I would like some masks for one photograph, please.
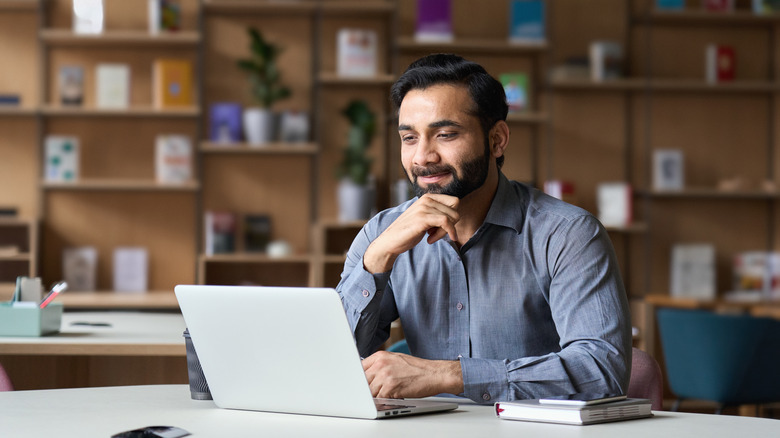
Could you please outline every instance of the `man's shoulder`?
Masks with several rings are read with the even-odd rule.
[[[540,190],[523,183],[515,181],[511,181],[513,189],[522,197],[527,199],[527,211],[528,219],[532,221],[537,220],[560,222],[588,221],[595,218],[591,213],[580,207],[568,203],[547,194]]]

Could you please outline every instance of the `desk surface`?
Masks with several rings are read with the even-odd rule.
[[[152,425],[166,425],[184,428],[195,437],[308,437],[312,436],[367,437],[436,437],[440,436],[489,437],[566,437],[633,438],[674,436],[679,437],[694,436],[698,437],[775,436],[780,432],[780,420],[745,417],[659,412],[653,418],[587,426],[574,426],[501,420],[495,417],[492,407],[466,404],[451,412],[381,420],[361,420],[219,409],[210,401],[191,401],[188,385],[155,385],[12,392],[0,393],[0,412],[4,413],[0,426],[0,436],[59,437],[63,438],[88,436],[108,437],[117,432]]]
[[[0,337],[0,354],[31,355],[79,355],[102,356],[186,356],[183,335],[185,323],[180,313],[116,312],[64,312],[62,320],[62,328],[59,334],[40,337]],[[78,322],[91,323],[109,323],[108,327],[103,326],[73,325]]]

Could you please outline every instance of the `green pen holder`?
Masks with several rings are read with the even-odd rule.
[[[32,305],[19,305],[23,303],[4,302],[0,304],[0,336],[19,337],[37,337],[60,332],[63,309],[63,303],[51,303],[43,309],[38,308],[37,303],[29,303]]]

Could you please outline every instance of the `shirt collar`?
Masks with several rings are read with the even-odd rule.
[[[525,218],[527,200],[523,195],[522,191],[517,189],[499,170],[499,178],[496,193],[484,222],[513,229],[520,235]]]

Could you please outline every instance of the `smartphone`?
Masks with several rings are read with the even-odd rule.
[[[612,394],[584,393],[576,393],[567,395],[546,397],[539,400],[540,404],[550,404],[576,406],[586,406],[622,400],[626,399],[626,395]]]

